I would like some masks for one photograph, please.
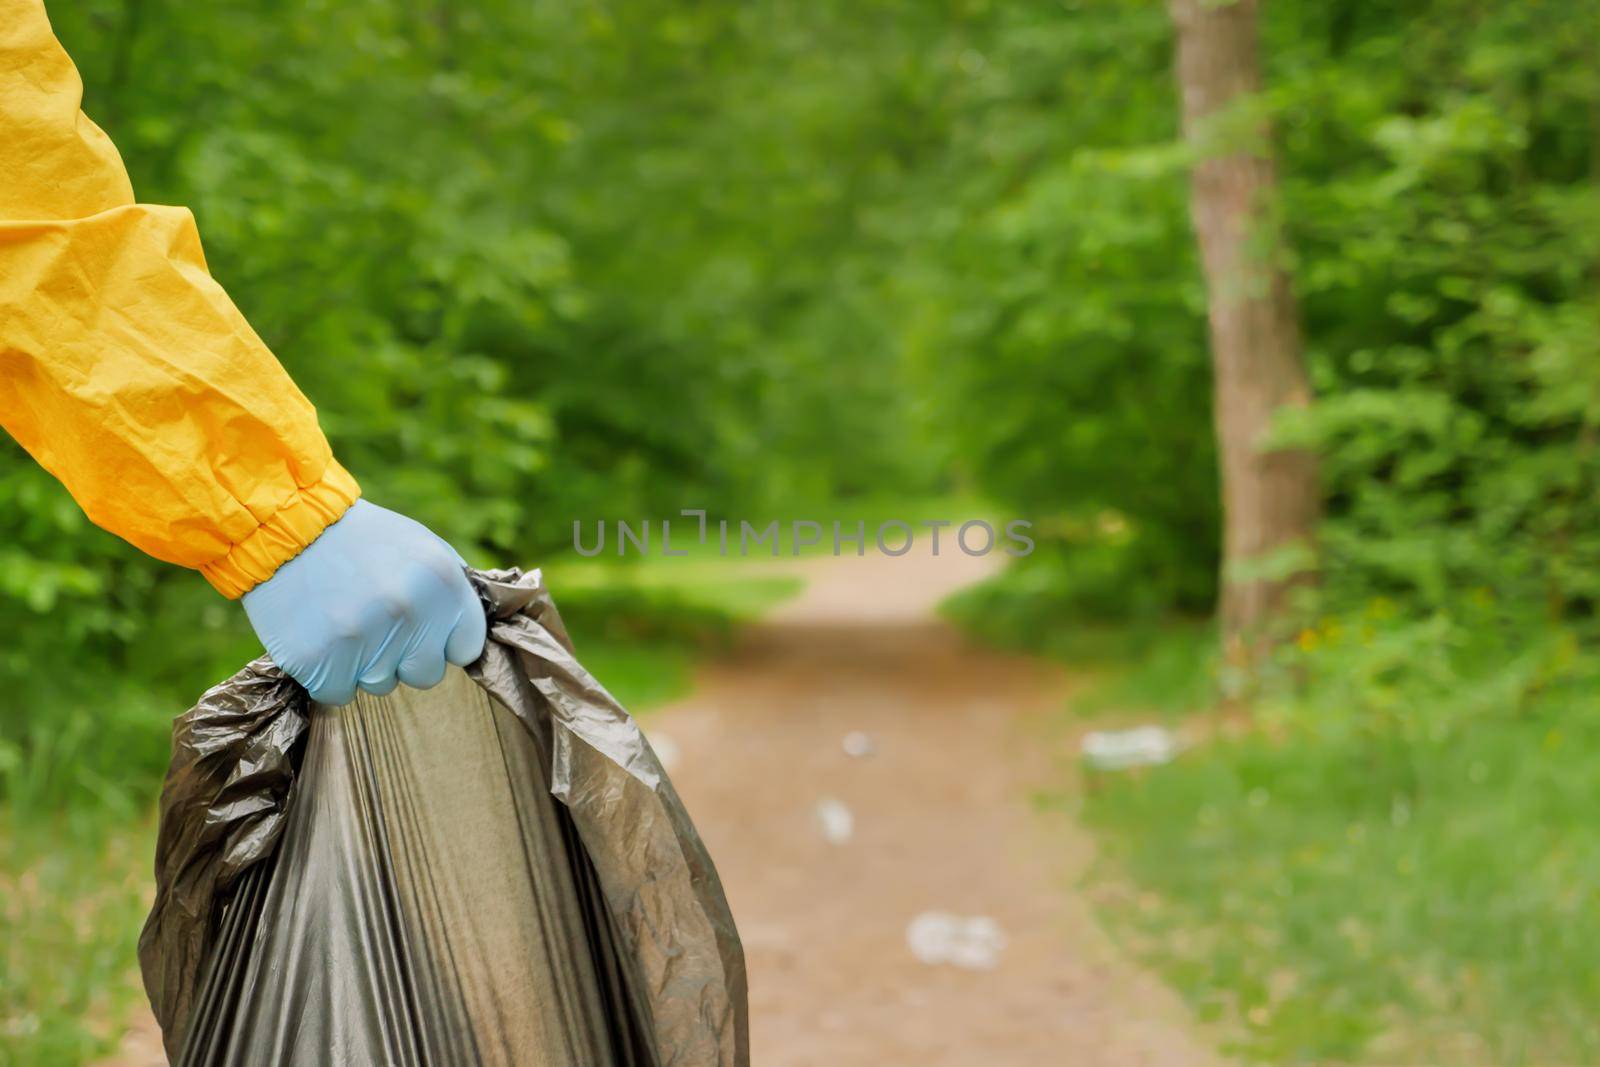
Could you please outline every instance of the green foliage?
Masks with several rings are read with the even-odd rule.
[[[1318,399],[1310,416],[1281,428],[1279,442],[1312,444],[1322,455],[1330,518],[1322,536],[1328,585],[1339,603],[1379,591],[1434,605],[1463,584],[1546,601],[1556,615],[1592,612],[1600,563],[1596,438],[1600,399],[1600,123],[1593,110],[1600,74],[1590,39],[1600,12],[1591,0],[1511,6],[1440,0],[1419,5],[1270,4],[1263,29],[1270,92],[1256,105],[1275,120],[1284,182],[1276,212],[1286,225]],[[1217,558],[1214,454],[1210,441],[1202,297],[1192,257],[1167,26],[1161,4],[1102,1],[1056,8],[997,6],[949,31],[966,78],[949,77],[941,92],[951,118],[943,163],[914,178],[911,191],[934,190],[943,210],[929,211],[906,193],[906,227],[923,238],[898,287],[908,306],[901,340],[952,460],[1005,502],[1043,519],[1068,562],[1040,553],[1064,597],[1091,614],[1210,608]],[[1110,517],[1126,531],[1118,552],[1081,533]]]
[[[653,583],[645,576],[613,567],[587,584],[565,585],[559,608],[585,666],[625,706],[637,714],[689,692],[694,664],[704,657],[730,648],[738,620],[748,616],[752,605],[765,606],[794,592],[791,583],[731,583],[725,578],[721,588],[686,590],[673,583]]]
[[[1178,146],[1166,14],[1160,4],[1112,1],[1056,9],[1037,5],[979,5],[936,55],[950,70],[940,91],[952,118],[945,156],[904,199],[899,220],[913,257],[899,287],[910,308],[902,344],[924,392],[935,439],[947,443],[952,462],[1005,505],[1041,520],[1045,545],[1038,562],[1057,571],[1063,595],[1095,615],[1131,615],[1154,608],[1208,611],[1214,590],[1218,517],[1203,309],[1187,215],[1185,154]]]
[[[1194,261],[1166,8],[1155,0],[949,0],[406,2],[83,0],[51,11],[86,80],[85,106],[119,144],[142,198],[194,208],[213,270],[318,408],[337,452],[374,500],[418,516],[482,564],[538,563],[568,543],[572,520],[666,518],[689,506],[724,514],[800,515],[818,502],[963,490],[1036,522],[1037,554],[951,610],[992,639],[1139,669],[1115,674],[1085,711],[1202,706],[1211,685],[1204,628],[1169,621],[1210,611],[1220,550],[1203,290]],[[1577,906],[1594,873],[1579,818],[1594,774],[1579,693],[1594,671],[1592,619],[1600,605],[1600,95],[1596,0],[1280,3],[1264,5],[1263,49],[1283,184],[1277,205],[1301,302],[1316,404],[1275,434],[1320,452],[1328,508],[1313,626],[1263,688],[1263,728],[1095,798],[1111,855],[1156,892],[1121,927],[1169,930],[1167,964],[1200,1004],[1241,1020],[1247,1052],[1271,1059],[1350,1057],[1527,1060],[1600,1056],[1582,1010],[1596,937]],[[89,524],[52,479],[3,442],[0,479],[0,796],[16,826],[135,821],[166,758],[166,718],[256,651],[241,615],[192,576],[146,559]],[[746,578],[720,585],[687,561],[676,586],[650,571],[572,565],[556,587],[588,662],[626,698],[665,699],[686,685],[691,659],[785,589]],[[50,1063],[82,1054],[81,1030],[49,1031]],[[0,856],[5,878],[34,862]],[[50,1019],[83,1009],[67,995]]]
[[[1600,402],[1600,122],[1593,108],[1600,78],[1589,32],[1600,12],[1590,0],[1524,5],[1428,4],[1425,12],[1393,7],[1281,7],[1270,36],[1287,164],[1286,214],[1293,232],[1319,402],[1305,425],[1285,428],[1284,438],[1310,441],[1321,453],[1333,515],[1324,537],[1332,590],[1356,600],[1373,589],[1433,608],[1464,587],[1487,587],[1518,601],[1544,600],[1554,616],[1592,613],[1600,567],[1599,459],[1594,446]]]
[[[1167,766],[1103,783],[1087,802],[1087,818],[1102,831],[1105,850],[1097,879],[1104,911],[1121,937],[1164,972],[1209,1019],[1220,1020],[1242,1057],[1271,1063],[1588,1063],[1600,1055],[1600,1034],[1590,1009],[1597,991],[1589,960],[1600,947],[1592,900],[1600,863],[1587,816],[1598,798],[1600,736],[1585,708],[1600,676],[1600,660],[1580,653],[1576,633],[1539,629],[1485,596],[1420,619],[1404,618],[1385,600],[1305,632],[1282,666],[1299,681],[1258,710],[1258,728],[1213,739]]]
[[[1598,868],[1587,820],[1599,771],[1586,703],[1600,669],[1592,624],[1600,548],[1595,441],[1600,378],[1600,160],[1593,103],[1600,83],[1592,3],[1442,4],[1265,4],[1264,49],[1285,180],[1279,211],[1289,234],[1318,402],[1306,418],[1279,428],[1278,441],[1313,445],[1322,457],[1329,517],[1322,530],[1322,615],[1267,679],[1250,730],[1224,730],[1169,766],[1105,783],[1086,802],[1105,849],[1097,881],[1113,929],[1161,969],[1249,1060],[1268,1062],[1588,1063],[1600,1056],[1590,959],[1600,947],[1589,899]],[[1092,490],[1058,477],[1067,517],[1032,565],[972,594],[957,611],[981,633],[1084,661],[1085,636],[1107,612],[1142,619],[1199,583],[1216,557],[1210,535],[1189,538],[1185,580],[1140,580],[1151,564],[1136,540],[1178,538],[1183,526],[1129,501],[1159,471],[1120,436],[1136,425],[1108,389],[1060,409],[1060,425],[1102,419],[1106,478]],[[1118,144],[1151,83],[1171,88],[1164,49],[1126,48],[1097,100],[1114,100],[1124,116],[1087,145],[1055,150],[1018,184],[1045,190],[1049,168],[1093,149],[1141,153],[1145,215],[1149,263],[1131,321],[1136,339],[1168,334],[1157,366],[1139,365],[1132,403],[1148,402],[1164,430],[1202,433],[1203,403],[1178,416],[1164,410],[1174,367],[1201,343],[1173,339],[1200,324],[1170,152],[1171,130],[1149,132],[1137,151]],[[1207,708],[1210,671],[1177,639],[1156,643],[1074,704],[1077,712],[1122,717],[1152,706]],[[1043,359],[966,370],[1004,388],[1012,406],[1040,413],[1036,394],[1059,396],[1060,369]],[[1083,257],[1046,227],[1072,215],[1059,209],[1021,236],[1078,267]],[[1025,463],[1031,441],[1016,439],[987,473],[1004,492],[1006,466]],[[1074,320],[1045,285],[1036,314],[1054,328]],[[1063,203],[1107,205],[1132,193],[1082,190]],[[1178,511],[1195,525],[1214,521],[1210,502]],[[1094,520],[1105,511],[1127,522],[1113,538]],[[1082,86],[1075,65],[1055,91]],[[1130,225],[1128,210],[1091,225]],[[1168,319],[1150,293],[1172,297]],[[1211,462],[1203,444],[1183,459]]]
[[[42,822],[36,817],[19,818],[0,807],[0,1063],[8,1067],[48,1067],[85,1062],[106,1051],[142,990],[132,969],[136,943],[148,905],[148,874],[155,837],[153,819],[88,822],[80,818]]]
[[[1165,10],[1149,0],[1101,0],[1057,6],[956,3],[673,4],[663,0],[451,6],[234,3],[215,8],[92,0],[54,13],[86,77],[86,104],[117,139],[142,195],[195,207],[215,271],[321,409],[337,450],[375,498],[418,515],[485,560],[531,559],[564,542],[570,519],[778,503],[954,481],[1041,522],[1039,564],[1064,603],[1101,615],[1209,608],[1219,550],[1202,295],[1192,251]],[[1322,546],[1334,606],[1379,591],[1429,606],[1465,584],[1581,616],[1596,598],[1596,426],[1600,416],[1600,199],[1592,108],[1600,67],[1588,59],[1593,0],[1505,6],[1436,0],[1422,6],[1273,4],[1264,27],[1270,91],[1258,105],[1275,119],[1285,181],[1280,212],[1293,249],[1319,403],[1280,436],[1321,450],[1331,511]],[[176,578],[91,531],[13,449],[0,466],[8,549],[0,561],[5,644],[31,663],[40,611],[70,617],[70,638],[115,652],[146,616],[147,594]]]

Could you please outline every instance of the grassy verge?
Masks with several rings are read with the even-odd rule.
[[[1576,635],[1475,602],[1433,617],[1406,619],[1379,601],[1302,633],[1245,729],[1216,736],[1163,767],[1109,778],[1081,800],[1082,812],[1103,846],[1090,880],[1107,926],[1129,949],[1161,972],[1247,1063],[1568,1064],[1600,1062],[1600,973],[1592,963],[1600,952],[1600,843],[1591,814],[1600,800],[1600,721],[1591,711],[1600,661]],[[1140,649],[1097,664],[1100,681],[1072,714],[1203,712],[1209,684],[1193,630],[1135,630],[1046,642],[1047,650],[1080,664],[1085,651]],[[973,603],[1004,593],[992,588],[954,606],[956,616],[974,622]]]
[[[657,566],[653,563],[627,567],[554,566],[549,581],[582,662],[626,708],[639,715],[688,691],[695,662],[728,646],[740,624],[801,589],[801,581],[785,576],[744,574],[737,566],[710,564],[678,568]]]
[[[76,833],[44,833],[40,823],[21,827],[12,813],[0,808],[0,1063],[10,1067],[57,1067],[79,1063],[108,1049],[139,992],[134,966],[136,940],[149,904],[148,875],[154,844],[154,823],[148,819],[134,819],[125,825],[107,817],[91,832],[79,818]]]
[[[120,651],[96,653],[89,643],[42,649],[29,665],[25,695],[0,721],[0,1063],[8,1067],[62,1067],[83,1062],[109,1050],[140,993],[134,946],[149,904],[156,793],[168,758],[170,719],[207,685],[235,669],[258,650],[238,609],[224,603],[197,582],[173,582],[149,594],[155,607],[149,627]]]
[[[1113,714],[1125,710],[1171,718],[1206,706],[1214,689],[1210,675],[1214,631],[1206,620],[1144,616],[1109,622],[1087,615],[1072,597],[1063,593],[1049,567],[1015,566],[984,582],[960,591],[941,604],[939,613],[983,643],[1061,660],[1092,682],[1074,701],[1075,712],[1080,715]]]

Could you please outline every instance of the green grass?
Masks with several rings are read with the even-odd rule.
[[[683,695],[689,690],[695,663],[728,647],[740,625],[801,590],[803,580],[744,563],[703,557],[686,559],[652,557],[623,561],[562,558],[545,568],[546,578],[582,661],[625,707],[638,714]]]
[[[638,715],[688,692],[695,663],[730,646],[739,624],[799,590],[801,581],[784,577],[743,578],[726,574],[727,565],[710,567],[703,581],[690,581],[677,573],[662,574],[652,568],[629,568],[623,572],[587,569],[580,580],[552,580],[553,590],[581,661],[624,706]]]
[[[83,817],[20,825],[11,812],[0,808],[0,1065],[7,1067],[63,1067],[108,1052],[141,992],[136,973],[135,946],[149,902],[147,889],[154,844],[153,820],[144,817],[125,824],[107,817],[98,824]]]
[[[1017,565],[948,598],[939,607],[940,614],[985,644],[1045,656],[1066,663],[1092,683],[1073,700],[1076,713],[1087,716],[1112,715],[1124,709],[1171,718],[1209,705],[1214,691],[1211,668],[1216,631],[1208,621],[1151,615],[1111,622],[1085,615],[1060,588],[1060,577],[1052,562],[1043,566]]]
[[[1571,635],[1469,606],[1457,614],[1417,620],[1391,620],[1384,611],[1329,620],[1303,634],[1244,732],[1219,735],[1164,768],[1116,779],[1087,798],[1085,816],[1104,842],[1099,878],[1108,922],[1229,1035],[1230,1049],[1248,1060],[1274,1063],[1531,1064],[1600,1062],[1600,1026],[1592,1009],[1600,993],[1599,841],[1591,816],[1600,800],[1600,721],[1591,712],[1600,661],[1579,653]]]
[[[625,619],[644,615],[656,616],[676,604],[702,616],[713,614],[734,622],[750,619],[801,590],[803,580],[752,564],[714,560],[648,560],[620,564],[607,561],[561,560],[544,569],[554,599],[565,618],[571,616],[575,605],[594,597],[603,597],[615,616]]]
[[[654,708],[685,695],[690,689],[696,656],[688,650],[647,646],[635,643],[590,642],[584,645],[582,661],[616,699],[632,713],[643,716]]]
[[[1509,719],[1431,738],[1323,735],[1312,729],[1215,742],[1166,767],[1121,779],[1088,798],[1085,815],[1104,845],[1096,880],[1109,925],[1188,996],[1203,1018],[1221,1023],[1234,1051],[1251,1060],[1274,1063],[1576,1064],[1600,1061],[1600,1031],[1594,1011],[1600,987],[1594,962],[1600,952],[1600,841],[1592,827],[1600,790],[1600,723],[1558,728],[1551,708],[1525,719]]]
[[[1404,618],[1382,600],[1308,628],[1271,672],[1252,715],[1216,732],[1209,632],[1197,626],[1076,626],[1035,612],[1041,598],[1006,596],[1026,583],[1000,584],[959,597],[947,610],[977,635],[1037,649],[1091,672],[1091,683],[1063,714],[1114,721],[1154,718],[1177,724],[1190,712],[1202,740],[1168,766],[1098,778],[1088,793],[1055,798],[1078,809],[1101,843],[1088,884],[1111,933],[1180,990],[1229,1051],[1245,1062],[1494,1065],[1600,1063],[1600,833],[1600,717],[1593,714],[1600,664],[1591,642],[1538,619],[1510,616],[1480,597],[1429,618]]]

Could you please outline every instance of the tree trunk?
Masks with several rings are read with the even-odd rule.
[[[1296,305],[1272,216],[1277,181],[1267,123],[1243,110],[1261,86],[1257,36],[1258,0],[1168,0],[1177,33],[1177,76],[1181,91],[1185,136],[1197,155],[1191,178],[1191,212],[1207,285],[1209,330],[1214,369],[1214,419],[1219,446],[1224,516],[1223,556],[1219,612],[1225,652],[1230,662],[1246,664],[1272,634],[1271,622],[1280,615],[1288,590],[1313,576],[1309,554],[1295,564],[1284,553],[1298,543],[1309,549],[1321,507],[1316,459],[1309,451],[1264,451],[1261,441],[1278,409],[1310,402]]]

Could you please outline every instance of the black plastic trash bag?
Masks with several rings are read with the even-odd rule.
[[[176,1067],[283,1067],[287,1065],[506,1065],[510,1067],[745,1067],[748,1063],[746,982],[742,950],[715,869],[659,762],[633,721],[580,665],[539,575],[510,571],[473,574],[492,624],[481,660],[428,692],[406,689],[339,708],[318,705],[265,658],[210,691],[175,723],[173,757],[161,798],[156,901],[139,943],[144,982]]]

